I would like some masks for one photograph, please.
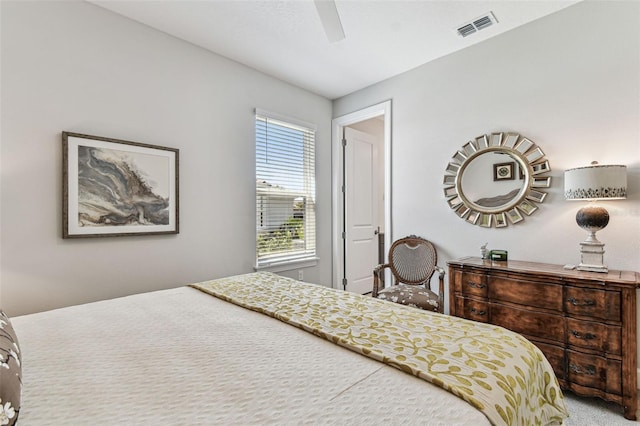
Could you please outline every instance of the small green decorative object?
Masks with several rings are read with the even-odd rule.
[[[489,258],[493,261],[507,261],[508,259],[508,252],[505,250],[491,250],[489,256]]]

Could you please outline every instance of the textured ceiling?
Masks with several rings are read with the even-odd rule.
[[[92,3],[298,86],[331,99],[337,98],[376,83],[574,4],[577,0],[514,0],[492,1],[421,0],[411,1],[389,0],[375,1],[355,0],[336,0],[336,5],[345,33],[345,39],[334,43],[328,42],[313,1],[309,0],[238,0],[234,1],[206,0],[193,1],[187,0],[128,0],[124,1],[88,0]],[[457,28],[487,13],[492,11],[499,22],[464,39],[455,33]]]

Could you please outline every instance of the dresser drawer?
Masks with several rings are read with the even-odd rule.
[[[620,395],[622,392],[621,384],[622,378],[622,373],[621,362],[597,356],[587,355],[569,350],[567,351],[568,371],[568,381],[581,385],[605,391],[612,394]]]
[[[524,310],[502,305],[490,303],[490,313],[491,323],[502,326],[516,332],[532,337],[538,337],[543,339],[556,341],[560,344],[564,344],[565,336],[564,318],[559,315]]]
[[[562,303],[563,287],[559,284],[550,284],[542,282],[522,280],[496,276],[489,277],[488,296],[491,300],[505,301],[515,303],[522,305],[550,309],[561,312],[563,308]]]
[[[456,307],[458,312],[462,313],[461,316],[467,319],[473,320],[479,322],[488,322],[488,315],[489,311],[488,307],[488,303],[480,301],[475,300],[471,300],[463,297],[456,297]]]
[[[620,327],[568,318],[567,321],[567,343],[578,347],[590,349],[617,355],[621,354],[621,335],[622,331]]]
[[[590,289],[567,286],[565,292],[565,301],[564,299],[565,310],[568,314],[586,316],[592,318],[615,321],[621,321],[621,309],[620,311],[621,301],[620,292],[595,289]]]
[[[465,295],[470,295],[480,297],[487,297],[487,279],[486,275],[465,272],[462,274],[461,287],[461,292]]]

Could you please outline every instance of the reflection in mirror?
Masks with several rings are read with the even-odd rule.
[[[444,192],[448,203],[458,216],[470,223],[486,227],[494,226],[498,228],[521,222],[524,218],[521,213],[529,216],[538,209],[535,203],[542,203],[547,195],[539,189],[550,187],[551,177],[541,175],[550,171],[550,166],[541,149],[530,140],[515,133],[493,133],[489,136],[482,135],[464,144],[461,149],[454,154],[446,169],[444,179]]]
[[[467,199],[474,205],[489,208],[498,208],[507,205],[517,197],[524,185],[524,179],[520,179],[520,171],[518,166],[517,159],[507,153],[492,151],[477,156],[465,169],[462,179],[462,188]]]

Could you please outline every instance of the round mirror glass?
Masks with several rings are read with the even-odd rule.
[[[517,199],[525,185],[524,174],[516,159],[508,153],[492,151],[483,153],[472,160],[465,169],[461,179],[461,184],[463,192],[468,201],[477,208],[484,209],[504,209]]]
[[[462,218],[471,223],[486,227],[506,227],[509,223],[514,224],[523,220],[525,215],[530,215],[538,209],[537,204],[542,203],[547,195],[541,189],[550,187],[551,178],[545,175],[550,171],[549,164],[540,148],[530,140],[514,133],[493,133],[489,135],[484,135],[466,143],[453,157],[446,169],[444,180],[444,192],[450,207]]]

